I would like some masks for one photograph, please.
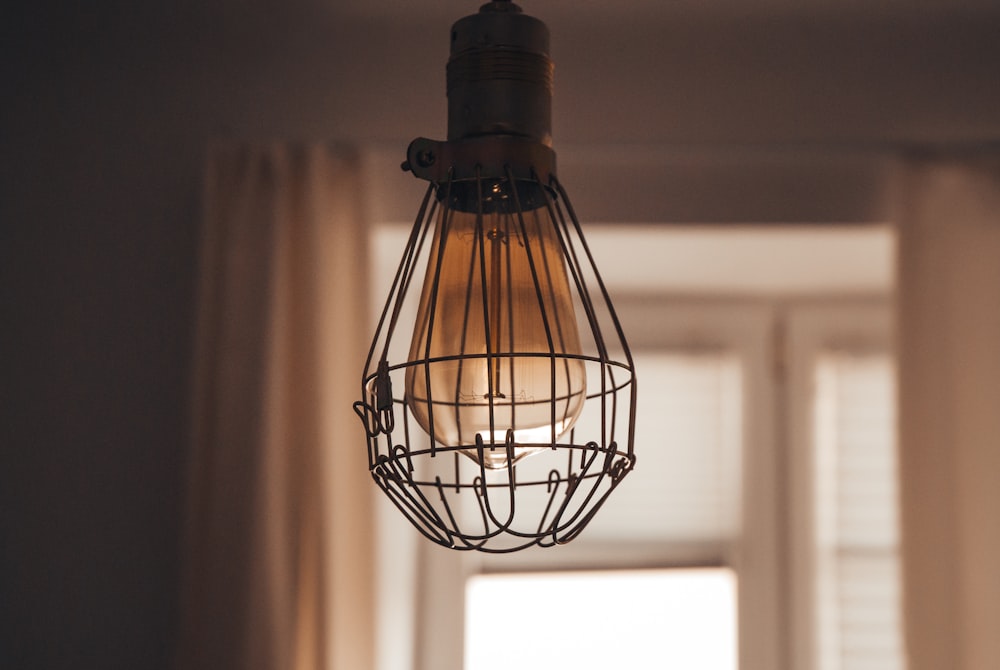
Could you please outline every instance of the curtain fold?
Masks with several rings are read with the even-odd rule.
[[[1000,667],[1000,524],[995,516],[1000,508],[1000,343],[1000,146],[912,157],[904,164],[900,181],[898,288],[899,407],[901,496],[905,621],[910,670],[987,670]]]
[[[210,147],[206,170],[191,462],[184,552],[186,556],[177,667],[185,669],[298,670],[367,670],[373,666],[372,522],[365,452],[351,407],[367,343],[367,245],[357,153],[347,148],[325,145],[308,146],[219,144]]]

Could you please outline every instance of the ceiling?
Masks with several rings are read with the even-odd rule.
[[[1000,4],[995,0],[523,0],[518,3],[529,13],[547,20],[568,20],[585,17],[641,20],[699,18],[729,18],[735,16],[767,17],[812,16],[870,17],[887,18],[919,15],[948,16],[999,12]],[[425,18],[457,18],[473,12],[486,0],[309,0],[323,6],[336,15],[382,19]]]

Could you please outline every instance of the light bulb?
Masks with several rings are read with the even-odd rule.
[[[516,195],[505,180],[457,182],[437,220],[405,374],[406,403],[419,425],[441,444],[457,448],[489,469],[507,468],[511,456],[506,443],[511,442],[513,461],[550,447],[572,428],[582,409],[586,394],[586,375],[568,277],[555,225],[539,184],[519,181]]]

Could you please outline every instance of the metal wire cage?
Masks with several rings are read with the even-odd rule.
[[[364,423],[371,475],[381,489],[424,536],[448,548],[499,553],[568,542],[577,536],[634,465],[635,376],[632,358],[621,327],[565,191],[555,176],[555,155],[551,148],[552,64],[548,57],[548,29],[509,0],[494,0],[452,26],[448,69],[448,141],[413,140],[403,167],[430,182],[385,304],[362,376],[361,399],[353,405]]]
[[[577,536],[634,465],[635,373],[624,334],[564,189],[551,171],[552,151],[538,145],[486,138],[469,145],[416,140],[409,151],[412,159],[437,165],[415,222],[380,320],[362,378],[362,400],[354,405],[365,426],[371,474],[377,484],[422,534],[445,547],[498,553],[568,542]],[[403,321],[416,322],[411,335],[397,328]],[[472,163],[472,154],[498,160]],[[528,163],[524,153],[535,154],[537,165]]]

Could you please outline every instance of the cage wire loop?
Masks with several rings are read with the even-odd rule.
[[[530,139],[491,136],[445,142],[417,139],[410,146],[405,167],[430,182],[392,284],[363,373],[360,400],[353,405],[365,428],[371,474],[376,484],[423,536],[445,547],[496,553],[563,543],[575,539],[634,466],[635,372],[628,344],[567,195],[555,176],[555,156],[550,147]],[[412,335],[401,325],[416,320]]]

